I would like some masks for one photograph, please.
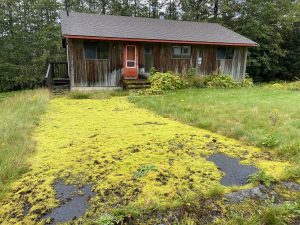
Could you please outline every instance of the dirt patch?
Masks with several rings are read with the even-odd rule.
[[[76,219],[80,217],[85,213],[88,208],[88,200],[96,194],[91,190],[91,184],[80,188],[72,185],[67,185],[62,181],[58,181],[60,182],[55,183],[54,187],[57,193],[57,197],[60,201],[60,206],[44,216],[43,219],[47,219],[51,222],[47,224],[55,224],[72,220]]]
[[[254,166],[243,165],[238,162],[240,161],[236,159],[220,153],[219,153],[211,155],[206,159],[213,162],[218,166],[218,167],[221,171],[225,173],[224,177],[221,180],[221,184],[225,186],[239,185],[243,185],[247,184],[247,180],[249,176],[250,175],[255,173],[259,170]]]

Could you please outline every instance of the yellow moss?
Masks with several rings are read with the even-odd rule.
[[[43,214],[58,206],[59,202],[56,198],[53,184],[56,180],[63,179],[66,183],[77,184],[92,184],[97,196],[90,201],[91,208],[87,215],[91,216],[100,214],[113,208],[117,205],[125,205],[129,203],[140,207],[144,210],[161,209],[176,207],[184,202],[183,196],[194,196],[207,192],[209,188],[218,185],[223,175],[212,162],[206,161],[205,156],[218,152],[222,152],[231,156],[243,159],[242,163],[253,164],[280,179],[285,167],[292,166],[288,163],[279,161],[269,155],[254,147],[242,145],[238,141],[221,136],[205,130],[192,127],[169,119],[163,118],[149,111],[139,108],[128,102],[126,98],[120,97],[103,100],[74,100],[63,98],[56,98],[51,101],[48,113],[43,117],[39,127],[35,133],[37,148],[35,154],[28,159],[32,169],[21,178],[13,184],[10,191],[0,205],[0,223],[7,224],[17,224],[18,222],[35,223],[40,220]],[[154,165],[157,169],[140,178],[133,176],[141,165]],[[32,206],[27,216],[23,216],[25,204]]]

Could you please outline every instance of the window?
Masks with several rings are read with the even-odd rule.
[[[84,42],[84,51],[85,59],[91,60],[102,59],[108,59],[109,53],[109,43],[107,42]]]
[[[218,48],[217,53],[217,59],[233,59],[234,49],[235,48],[226,47],[228,48],[224,47],[220,47],[222,48]]]
[[[191,46],[173,46],[172,49],[172,57],[175,58],[190,58],[191,52]]]

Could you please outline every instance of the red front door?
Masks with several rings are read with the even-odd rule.
[[[123,50],[123,61],[124,69],[123,76],[124,74],[124,79],[138,79],[138,46],[133,44],[125,44]]]

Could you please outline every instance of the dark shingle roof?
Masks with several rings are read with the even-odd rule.
[[[256,45],[256,43],[249,39],[222,26],[215,23],[191,22],[183,21],[165,20],[134,17],[116,16],[70,12],[68,17],[64,11],[60,13],[63,36],[83,36],[107,38],[141,39],[186,42],[209,42],[222,44],[252,45]]]

